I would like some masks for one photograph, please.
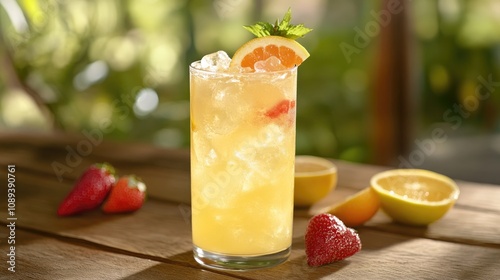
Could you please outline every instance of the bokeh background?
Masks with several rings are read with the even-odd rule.
[[[111,141],[143,142],[167,148],[189,148],[189,99],[188,64],[208,53],[223,49],[232,55],[237,48],[253,36],[241,27],[261,20],[275,21],[291,6],[294,23],[302,23],[315,30],[299,40],[312,55],[299,69],[297,127],[297,154],[309,154],[355,162],[430,169],[461,179],[500,184],[500,0],[378,0],[374,1],[332,0],[263,1],[239,0],[0,0],[0,129],[2,133],[64,133],[86,135],[98,132]]]

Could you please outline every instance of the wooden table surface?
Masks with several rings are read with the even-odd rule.
[[[295,209],[293,250],[288,262],[272,268],[245,272],[216,271],[203,268],[194,261],[191,248],[189,194],[189,152],[184,150],[169,150],[146,145],[94,141],[65,135],[11,134],[1,133],[0,138],[0,168],[2,191],[0,213],[0,222],[3,228],[0,232],[0,279],[500,279],[500,186],[457,181],[462,193],[455,207],[441,220],[427,227],[409,227],[393,223],[380,210],[370,222],[358,229],[363,246],[362,251],[346,260],[315,268],[307,267],[303,239],[309,215],[320,208],[368,186],[370,177],[385,168],[338,161],[339,181],[337,189],[311,209]],[[143,178],[148,187],[149,197],[143,208],[133,214],[105,215],[98,210],[74,217],[60,218],[55,213],[60,202],[71,188],[74,181],[89,164],[104,161],[112,163],[121,174],[133,173]],[[15,165],[15,212],[10,217],[7,208],[7,165]],[[15,272],[9,271],[8,254],[12,255],[9,240],[15,240]],[[56,176],[53,166],[63,167]],[[15,221],[15,229],[11,231],[7,226]]]

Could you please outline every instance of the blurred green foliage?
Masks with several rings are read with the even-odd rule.
[[[455,114],[461,114],[462,134],[473,133],[485,134],[500,131],[500,33],[497,29],[500,25],[500,2],[492,0],[482,1],[448,0],[436,1],[428,0],[414,1],[413,9],[414,29],[418,44],[416,60],[418,69],[418,91],[422,101],[421,108],[422,123],[424,127],[446,121],[446,113],[450,110]],[[493,89],[488,89],[483,86],[482,79],[493,81]],[[479,89],[482,96],[488,96],[483,100],[477,96]],[[457,109],[457,105],[462,108],[462,113]]]
[[[303,23],[315,30],[299,41],[311,52],[311,57],[300,67],[298,85],[297,154],[312,154],[362,162],[370,161],[370,108],[371,88],[378,37],[371,38],[365,47],[347,57],[339,46],[342,42],[352,44],[356,34],[355,27],[363,28],[380,8],[380,1],[343,0],[327,1],[296,1],[292,4],[282,1],[216,0],[212,1],[198,0],[159,1],[155,0],[71,0],[1,0],[0,5],[0,56],[3,60],[0,75],[0,128],[5,129],[21,129],[47,131],[60,130],[76,133],[98,129],[103,130],[106,139],[147,142],[167,147],[189,147],[189,101],[188,64],[206,54],[222,49],[230,54],[253,36],[241,27],[262,20],[273,21],[282,15],[291,5],[294,23]],[[415,70],[418,81],[417,88],[425,113],[422,118],[424,126],[441,121],[443,113],[455,102],[460,103],[475,87],[478,75],[492,75],[494,82],[499,80],[499,8],[495,1],[444,0],[440,1],[422,0],[412,2],[412,37],[416,45]],[[500,120],[489,111],[499,109],[500,90],[496,90],[488,101],[477,110],[471,120],[486,129],[500,131]]]

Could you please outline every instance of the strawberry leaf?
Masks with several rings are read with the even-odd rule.
[[[104,162],[102,163],[97,163],[93,164],[97,169],[101,169],[105,171],[107,174],[114,175],[116,173],[115,169],[110,163]]]

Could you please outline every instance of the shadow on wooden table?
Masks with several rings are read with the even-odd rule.
[[[205,270],[196,269],[192,268],[179,266],[176,266],[169,264],[164,263],[155,265],[122,279],[126,280],[145,279],[183,279],[181,278],[190,279],[216,279],[214,280],[236,279],[236,278],[213,272]]]
[[[308,267],[306,257],[302,254],[303,246],[295,246],[303,242],[298,240],[294,242],[290,258],[284,263],[277,266],[268,268],[241,272],[235,271],[222,271],[209,269],[205,269],[194,260],[192,251],[181,253],[167,258],[167,260],[179,266],[197,270],[200,273],[196,275],[189,275],[191,279],[274,279],[304,279],[309,280],[318,279],[324,276],[327,276],[346,267],[350,264],[350,260],[345,260],[324,266],[320,267]],[[160,266],[151,267],[151,268],[124,279],[168,279],[168,274],[164,274],[164,267]],[[175,276],[177,280],[180,274],[171,274]],[[219,278],[214,278],[214,274],[218,274]]]
[[[389,247],[392,247],[406,242],[410,242],[415,238],[404,236],[399,236],[389,233],[374,233],[373,231],[372,229],[366,227],[362,227],[358,229],[358,233],[362,242],[362,250],[367,250],[374,251],[383,250]],[[374,239],[374,234],[377,236]]]

